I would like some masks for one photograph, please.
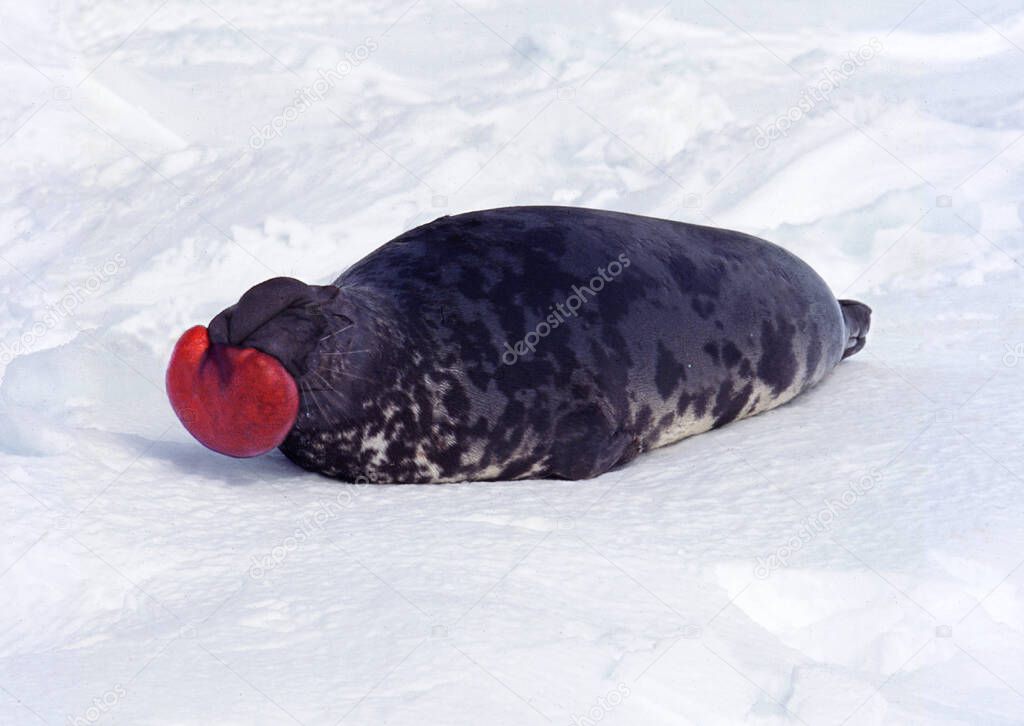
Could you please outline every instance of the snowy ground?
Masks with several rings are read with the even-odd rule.
[[[11,3],[0,25],[0,482],[5,500],[0,568],[0,722],[7,724],[692,724],[1024,724],[1024,178],[1024,12],[1016,0],[903,0],[865,3],[686,1],[636,3],[461,0],[290,3],[174,0],[143,3]],[[343,484],[301,472],[278,454],[241,462],[205,451],[175,421],[162,390],[163,367],[175,337],[274,273],[322,283],[396,233],[445,213],[528,202],[578,204],[738,228],[779,242],[810,261],[841,296],[861,298],[876,310],[868,348],[793,405],[666,448],[594,481],[372,488]]]

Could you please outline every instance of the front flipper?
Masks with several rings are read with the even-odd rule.
[[[633,443],[633,438],[613,425],[608,409],[596,402],[578,404],[561,416],[556,425],[555,440],[552,450],[550,469],[550,476],[570,480],[589,479],[605,473],[625,458],[629,448]]]

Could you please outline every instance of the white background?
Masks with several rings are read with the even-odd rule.
[[[1015,0],[855,2],[499,2],[495,0],[288,3],[174,0],[144,3],[5,2],[0,25],[0,513],[0,722],[67,724],[727,724],[1024,724],[1024,287],[1024,177],[1024,12]],[[739,229],[779,242],[814,265],[839,296],[860,298],[876,311],[868,346],[810,393],[780,409],[655,452],[594,481],[358,488],[299,471],[278,454],[240,462],[205,451],[177,424],[163,394],[163,370],[173,340],[275,273],[322,284],[393,235],[445,213],[531,202],[594,206]],[[324,98],[293,112],[295,92],[335,70]],[[844,59],[867,47],[872,57],[843,71]],[[781,116],[787,134],[759,142]],[[808,102],[807,90],[823,83],[829,96]],[[281,133],[253,141],[254,130],[276,125]]]

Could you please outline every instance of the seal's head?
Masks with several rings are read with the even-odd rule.
[[[175,346],[166,374],[167,392],[175,413],[189,432],[209,449],[238,458],[261,455],[280,445],[294,425],[301,405],[297,381],[305,372],[308,358],[332,317],[338,317],[328,309],[340,290],[333,286],[312,286],[291,278],[279,277],[264,282],[248,290],[236,304],[219,313],[207,327],[195,326],[184,333]]]

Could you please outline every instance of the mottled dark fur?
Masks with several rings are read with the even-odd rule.
[[[348,480],[364,477],[373,482],[429,482],[537,477],[588,478],[629,461],[640,452],[778,405],[820,380],[843,356],[862,347],[871,310],[848,300],[841,306],[815,271],[782,248],[742,233],[620,213],[564,207],[516,207],[444,217],[403,234],[360,261],[329,286],[307,286],[282,278],[262,284],[211,323],[211,336],[260,349],[278,357],[299,382],[302,398],[299,419],[280,449],[303,467]],[[572,294],[603,273],[603,287],[576,308],[577,316],[556,314]],[[534,351],[515,345],[547,320],[550,332],[533,341]]]

